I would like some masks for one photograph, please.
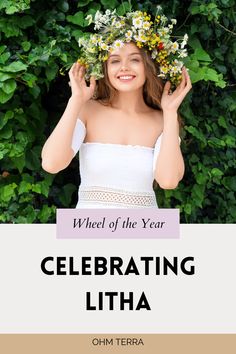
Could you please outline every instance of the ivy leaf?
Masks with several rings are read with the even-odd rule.
[[[54,206],[50,207],[47,205],[43,205],[43,206],[39,213],[38,212],[38,217],[41,223],[45,223],[48,222],[49,218],[55,213],[56,209],[56,207]]]
[[[10,6],[6,9],[6,14],[10,15],[13,14],[18,11],[18,8],[15,6],[12,5]]]
[[[58,5],[58,7],[61,11],[66,12],[68,12],[69,8],[69,5],[67,1],[61,1]]]
[[[67,21],[80,26],[83,27],[84,25],[84,13],[81,11],[77,12],[74,16],[70,15],[66,17]]]
[[[0,48],[0,55],[4,52],[7,47],[6,45],[1,45]]]
[[[29,94],[31,94],[35,99],[39,96],[41,91],[39,86],[38,85],[34,85],[33,87],[29,89]]]
[[[195,83],[204,79],[204,70],[203,72],[202,68],[196,71],[196,72],[190,69],[189,72],[189,73],[191,80],[192,83]]]
[[[187,215],[190,215],[192,210],[192,208],[191,204],[187,203],[186,205],[185,203],[184,210]]]
[[[47,66],[45,71],[47,79],[50,81],[51,81],[56,77],[58,70],[58,65],[55,63],[50,64],[49,66]]]
[[[0,59],[0,64],[5,64],[8,59],[10,58],[11,54],[8,52],[4,52],[6,53],[1,54]]]
[[[32,186],[31,183],[28,182],[23,180],[22,182],[21,180],[18,190],[18,194],[20,195],[24,193],[27,193],[32,190]]]
[[[220,177],[224,175],[224,174],[221,170],[217,168],[213,168],[211,171],[211,175],[215,177]]]
[[[13,93],[15,90],[17,86],[16,83],[17,82],[13,79],[9,79],[11,80],[8,80],[3,83],[2,90],[7,94]]]
[[[19,18],[19,19],[18,23],[20,28],[25,29],[33,25],[34,25],[35,21],[31,16],[27,15],[24,16]]]
[[[1,186],[0,193],[0,198],[2,201],[9,202],[15,195],[15,190],[17,187],[16,183],[11,183],[11,184],[3,186],[2,188]]]
[[[12,129],[10,125],[6,125],[0,132],[0,139],[10,139],[12,135]]]
[[[8,110],[2,118],[0,115],[0,129],[1,129],[5,126],[9,119],[12,119],[14,116],[14,112],[10,110]]]
[[[16,157],[14,158],[13,156],[12,161],[17,168],[20,174],[21,174],[24,168],[25,164],[25,155],[23,154],[22,156]]]
[[[7,80],[11,78],[12,78],[12,74],[8,74],[1,72],[0,73],[0,82],[6,81]]]
[[[126,14],[125,13],[130,11],[130,6],[129,2],[125,1],[123,2],[122,3],[122,4],[118,6],[117,11],[116,11],[118,15],[122,16]]]
[[[227,128],[227,124],[225,118],[223,116],[219,116],[218,121],[218,123],[221,127],[226,128]]]
[[[20,61],[15,61],[17,62],[13,62],[7,66],[4,66],[4,68],[0,68],[0,71],[9,72],[17,72],[22,71],[27,69],[27,65],[23,63]]]
[[[5,103],[11,99],[14,93],[13,92],[8,94],[6,93],[1,89],[0,90],[0,103],[4,104]]]
[[[21,44],[23,49],[25,52],[29,51],[29,50],[31,47],[31,43],[28,41],[23,41]]]
[[[211,62],[212,61],[209,55],[206,51],[201,48],[196,48],[195,52],[194,53],[194,57],[198,60],[209,62]]]
[[[41,186],[38,182],[37,184],[32,184],[32,192],[34,192],[40,194],[41,194]]]
[[[72,31],[72,35],[76,40],[80,40],[78,39],[80,38],[83,36],[83,32],[80,30],[76,30]]]
[[[40,161],[39,156],[34,150],[28,150],[26,153],[26,160],[25,167],[33,171],[39,169],[41,165]]]
[[[60,202],[64,205],[62,206],[69,206],[71,202],[71,199],[72,195],[76,189],[75,185],[74,185],[70,183],[66,185],[61,189],[61,191],[59,197]]]
[[[89,4],[92,0],[80,0],[77,5],[77,7],[83,7]]]
[[[21,80],[22,79],[26,82],[29,87],[33,87],[38,78],[36,78],[38,77],[28,72],[26,72],[21,76]]]
[[[102,5],[106,8],[111,9],[113,9],[119,5],[117,1],[115,0],[101,0]]]

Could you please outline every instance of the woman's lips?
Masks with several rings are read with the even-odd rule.
[[[133,75],[120,75],[122,76],[118,76],[118,79],[123,82],[129,82],[133,80],[134,78],[135,80],[135,76]]]

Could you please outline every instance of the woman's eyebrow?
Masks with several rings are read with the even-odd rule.
[[[136,55],[138,55],[136,54],[140,55],[142,54],[138,52],[134,52],[132,53],[131,53],[127,56]],[[109,57],[109,58],[114,57],[120,57],[120,55],[116,54],[111,54]]]

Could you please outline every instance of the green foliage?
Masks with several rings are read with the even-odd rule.
[[[51,175],[42,170],[40,157],[43,144],[57,123],[64,109],[69,96],[68,77],[62,75],[78,57],[79,51],[77,42],[83,32],[91,32],[86,16],[100,10],[117,8],[119,15],[130,10],[130,1],[56,0],[49,1],[25,0],[0,0],[0,141],[0,223],[50,223],[55,222],[56,207],[74,207],[77,200],[78,176],[78,165],[75,158],[67,169],[56,175]],[[185,60],[194,84],[192,91],[182,105],[181,112],[184,123],[181,146],[183,151],[186,169],[184,178],[176,190],[157,190],[158,203],[160,207],[179,207],[181,211],[181,221],[189,223],[231,223],[236,221],[236,180],[235,176],[236,156],[235,149],[236,139],[236,99],[235,82],[236,76],[235,63],[236,51],[235,30],[236,16],[234,0],[188,1],[161,1],[165,14],[178,20],[177,35],[189,34],[189,57]],[[140,9],[155,13],[155,3],[148,1],[133,2],[133,9]]]

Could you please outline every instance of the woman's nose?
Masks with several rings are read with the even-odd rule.
[[[124,70],[128,70],[128,64],[126,63],[122,63],[121,68],[121,70],[126,71]]]

